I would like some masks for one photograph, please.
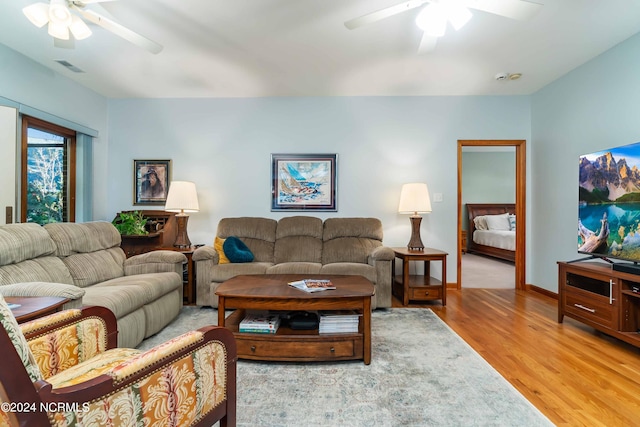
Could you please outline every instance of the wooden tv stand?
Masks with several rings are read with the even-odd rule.
[[[611,265],[598,262],[589,262],[573,263],[559,262],[559,275],[558,322],[562,323],[564,315],[593,327],[598,330],[640,348],[640,275],[613,270]],[[633,291],[635,286],[639,291]]]

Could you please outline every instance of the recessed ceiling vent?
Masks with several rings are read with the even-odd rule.
[[[78,73],[84,73],[84,71],[65,60],[55,60],[55,61],[68,69],[73,72]]]

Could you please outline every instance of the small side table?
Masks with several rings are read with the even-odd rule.
[[[404,306],[408,305],[409,301],[418,301],[441,300],[444,307],[446,304],[446,257],[449,254],[443,251],[431,248],[425,248],[421,251],[410,250],[405,247],[392,248],[396,257],[402,259],[402,274],[398,276],[395,275],[395,263],[392,264],[393,286],[393,294],[402,300]],[[424,261],[424,275],[409,275],[409,261]],[[430,261],[440,261],[442,264],[442,280],[438,280],[430,276]]]
[[[18,323],[22,323],[60,311],[63,305],[69,301],[69,299],[61,297],[43,297],[31,296],[19,297],[5,297],[5,302],[10,303],[19,304],[20,306],[11,310]]]
[[[185,270],[183,278],[183,305],[191,305],[195,304],[196,298],[196,285],[195,264],[192,258],[193,254],[196,249],[195,245],[189,248],[181,248],[170,246],[172,247],[159,247],[155,250],[169,250],[179,252],[186,256],[187,262],[185,265]]]

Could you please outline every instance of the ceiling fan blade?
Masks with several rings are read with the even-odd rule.
[[[58,48],[67,49],[75,49],[75,38],[71,35],[68,40],[65,40],[54,37],[53,39],[54,43],[54,47]]]
[[[102,27],[120,37],[152,53],[156,54],[163,50],[163,46],[107,18],[91,10],[82,9],[78,7],[74,7],[83,17],[89,21]]]
[[[357,18],[355,18],[345,22],[344,25],[349,29],[353,29],[376,22],[385,18],[410,10],[420,6],[431,1],[432,0],[411,0],[406,2],[370,13]]]
[[[466,7],[487,12],[512,19],[524,21],[531,18],[540,11],[543,5],[521,0],[465,0],[461,3]]]
[[[424,33],[422,38],[420,44],[418,51],[419,54],[427,53],[433,51],[435,48],[437,43],[438,37],[431,36]]]

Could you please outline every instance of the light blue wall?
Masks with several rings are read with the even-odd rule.
[[[493,147],[480,147],[480,151],[462,152],[462,194],[463,212],[462,229],[468,229],[468,219],[466,207],[466,203],[515,203],[515,183],[516,171],[515,150],[505,151],[491,151]]]
[[[530,139],[530,117],[529,96],[509,97],[368,97],[219,99],[109,100],[109,158],[108,219],[120,210],[136,208],[132,204],[133,159],[172,159],[173,180],[194,180],[198,189],[201,211],[190,216],[189,235],[193,242],[211,244],[219,218],[246,215],[278,218],[292,213],[270,212],[270,153],[338,153],[338,213],[316,214],[324,218],[331,216],[371,216],[380,218],[384,224],[385,244],[392,246],[405,246],[410,236],[409,217],[397,213],[400,189],[404,182],[427,181],[431,193],[443,193],[443,203],[432,203],[433,213],[423,216],[422,237],[424,244],[450,252],[449,265],[455,266],[457,216],[457,139]],[[448,268],[448,282],[456,281],[456,268]]]
[[[94,139],[93,148],[93,173],[96,178],[93,183],[93,193],[100,196],[94,199],[93,211],[103,212],[107,211],[106,200],[106,190],[108,135],[107,123],[108,115],[106,98],[94,92],[8,48],[0,43],[0,96],[7,99],[98,131],[100,136]]]
[[[577,252],[578,178],[578,158],[582,154],[640,141],[640,39],[640,35],[636,35],[551,84],[532,96],[532,178],[531,225],[528,236],[532,248],[528,265],[530,283],[557,292],[557,261],[571,260],[581,257]]]

